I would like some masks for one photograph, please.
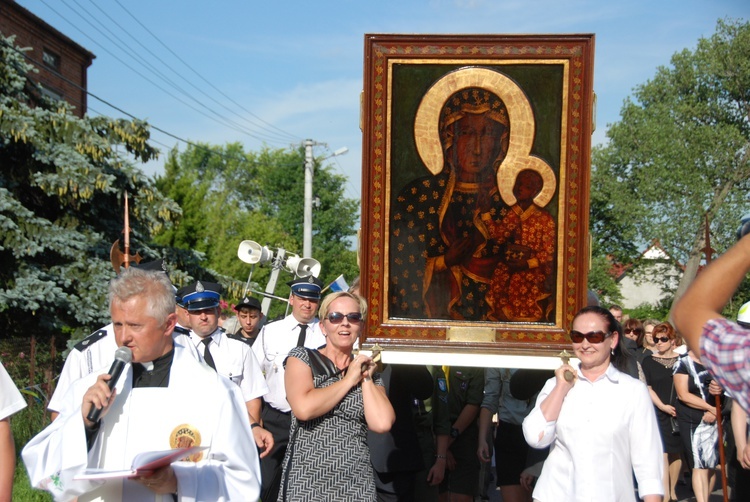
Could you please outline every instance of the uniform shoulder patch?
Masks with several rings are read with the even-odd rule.
[[[254,340],[246,338],[239,334],[228,334],[227,332],[226,336],[230,339],[242,341],[242,342],[247,344],[250,346],[252,346]]]
[[[79,351],[83,351],[95,343],[103,338],[107,335],[107,329],[101,329],[89,335],[75,345],[74,348]]]
[[[190,330],[184,327],[180,326],[175,326],[174,331],[172,331],[176,334],[181,335],[190,335]]]

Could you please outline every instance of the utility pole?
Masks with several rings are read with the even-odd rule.
[[[303,234],[303,258],[312,258],[312,223],[313,201],[313,187],[314,161],[312,147],[318,145],[327,145],[324,143],[317,143],[310,139],[304,141],[305,149],[305,161],[304,168],[305,172],[304,185],[304,211]],[[341,147],[330,155],[321,159],[323,160],[345,154],[349,151],[347,147]]]
[[[312,146],[315,144],[312,140],[308,139],[304,141],[305,147],[305,161],[304,172],[305,176],[304,181],[304,212],[303,235],[303,258],[312,258],[312,210],[313,188],[313,171],[314,167]]]

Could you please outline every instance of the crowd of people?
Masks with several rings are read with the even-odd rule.
[[[197,281],[176,291],[161,267],[131,266],[110,282],[108,301],[112,322],[77,344],[66,360],[57,388],[48,405],[54,420],[23,448],[22,455],[32,486],[49,491],[59,500],[272,500],[471,501],[488,489],[485,480],[494,453],[495,480],[504,502],[591,500],[666,502],[676,500],[676,484],[688,474],[696,502],[707,502],[719,475],[729,476],[735,500],[748,500],[750,449],[748,438],[747,338],[750,304],[743,306],[737,324],[717,314],[734,289],[724,286],[719,297],[704,294],[726,280],[727,269],[750,271],[750,242],[746,238],[703,273],[675,308],[674,323],[628,318],[618,306],[588,305],[573,318],[569,335],[575,363],[566,362],[554,371],[492,368],[384,365],[358,348],[368,305],[356,290],[322,295],[324,285],[313,276],[290,281],[289,316],[265,324],[257,299],[245,298],[235,307],[242,319],[237,334],[219,328],[221,285]],[[0,408],[0,495],[10,497],[14,459],[7,418],[25,405],[3,369]],[[144,451],[165,455],[176,448],[180,460],[144,467],[133,463]],[[720,469],[720,448],[726,444],[727,465]],[[726,443],[719,430],[735,436]]]

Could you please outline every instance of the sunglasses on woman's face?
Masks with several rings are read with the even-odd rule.
[[[603,331],[599,331],[584,333],[575,330],[571,330],[569,335],[573,343],[582,343],[585,338],[589,343],[596,344],[603,342],[607,337],[611,336],[612,333],[608,333]]]
[[[665,343],[670,341],[670,338],[666,337],[654,337],[653,339],[655,343]]]
[[[359,324],[362,319],[362,313],[356,312],[345,314],[338,312],[331,312],[326,318],[333,324],[338,324],[342,322],[345,316],[349,322],[353,324]]]
[[[630,334],[632,333],[638,335],[642,332],[642,330],[638,328],[625,328],[624,331],[625,334]]]

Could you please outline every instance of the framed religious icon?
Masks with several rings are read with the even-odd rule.
[[[363,149],[362,231],[360,241],[361,287],[369,306],[365,345],[376,344],[386,350],[462,354],[555,355],[571,345],[567,335],[573,316],[587,297],[590,143],[593,126],[593,35],[487,36],[441,35],[373,35],[365,35],[365,66],[362,111]]]

